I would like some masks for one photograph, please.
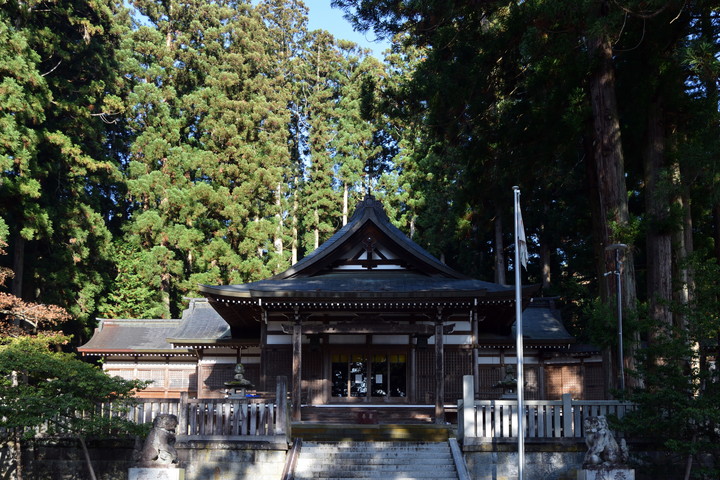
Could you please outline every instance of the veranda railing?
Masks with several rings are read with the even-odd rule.
[[[524,416],[525,438],[580,438],[584,436],[583,427],[584,419],[590,416],[604,415],[620,418],[635,407],[631,403],[612,401],[573,400],[569,394],[564,394],[561,400],[525,400]],[[467,398],[458,401],[458,438],[477,438],[481,439],[518,437],[518,409],[516,400],[474,400],[471,375],[466,380]]]
[[[202,436],[239,436],[284,435],[288,432],[287,425],[288,417],[286,413],[287,405],[286,382],[279,378],[275,399],[191,399],[184,393],[180,399],[138,399],[134,405],[120,410],[112,404],[104,404],[100,406],[102,416],[122,416],[138,424],[151,424],[158,414],[172,414],[178,417],[177,435]]]

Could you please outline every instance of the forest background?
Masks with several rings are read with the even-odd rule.
[[[307,31],[307,9],[300,0],[228,1],[136,0],[132,6],[109,0],[1,0],[0,11],[0,238],[8,244],[2,265],[15,271],[7,292],[25,300],[64,307],[73,319],[64,327],[80,343],[88,338],[97,317],[177,318],[199,284],[231,284],[258,280],[282,271],[325,240],[346,222],[355,202],[369,190],[382,200],[393,222],[428,251],[472,277],[504,283],[512,244],[512,185],[520,185],[531,260],[523,281],[542,284],[544,295],[559,296],[568,328],[582,339],[617,348],[613,314],[615,256],[604,248],[617,242],[630,246],[622,254],[623,301],[628,321],[628,366],[633,367],[635,348],[675,327],[689,331],[689,307],[708,315],[706,291],[718,283],[713,269],[720,255],[720,202],[718,149],[718,4],[710,1],[429,1],[403,2],[335,0],[359,29],[393,40],[381,60],[356,45],[321,30]],[[705,325],[701,341],[717,350],[717,331]]]
[[[80,344],[88,339],[97,317],[177,318],[199,284],[234,284],[262,279],[278,273],[315,248],[346,222],[355,202],[369,191],[382,200],[391,220],[411,238],[450,265],[475,278],[505,283],[513,240],[512,185],[519,185],[531,260],[522,282],[543,284],[543,295],[558,297],[568,329],[580,339],[604,347],[609,385],[617,385],[615,283],[620,277],[626,325],[626,359],[631,389],[654,384],[684,409],[679,426],[650,422],[666,432],[681,429],[692,453],[699,438],[713,440],[718,395],[716,371],[710,367],[720,350],[718,260],[720,256],[720,129],[718,107],[720,3],[707,0],[441,0],[332,0],[359,29],[392,41],[381,60],[355,44],[307,27],[307,9],[300,0],[136,0],[130,5],[114,0],[0,0],[0,248],[8,250],[0,267],[14,271],[0,306],[16,300],[63,307],[72,319],[61,327]],[[619,263],[609,245],[623,243],[621,276],[612,275]]]

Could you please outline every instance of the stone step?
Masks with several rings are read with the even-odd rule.
[[[369,466],[374,465],[379,467],[384,465],[389,466],[395,465],[400,466],[411,464],[417,467],[427,468],[431,467],[436,468],[445,465],[452,465],[452,458],[434,459],[427,460],[417,459],[410,460],[381,458],[358,458],[347,460],[330,460],[318,458],[310,458],[298,461],[298,467],[302,466],[310,468],[316,465],[333,465],[339,467],[350,467],[354,465],[360,465]]]
[[[414,457],[410,458],[402,456],[390,456],[370,458],[366,456],[357,455],[351,457],[339,458],[316,456],[298,460],[298,465],[326,464],[341,465],[409,465],[407,464],[420,465],[426,467],[430,466],[450,464],[453,460],[451,455],[444,457],[430,458]]]
[[[386,479],[391,478],[394,480],[401,478],[421,479],[428,478],[434,479],[441,478],[451,478],[457,480],[457,472],[439,472],[411,470],[400,470],[391,472],[377,472],[359,471],[355,472],[337,471],[308,472],[296,471],[294,478],[300,480],[319,478],[325,479],[330,478],[341,478],[356,479],[361,478]]]
[[[341,472],[345,473],[350,472],[358,472],[362,473],[370,471],[375,472],[386,472],[409,471],[427,472],[437,474],[441,472],[449,474],[456,471],[454,465],[436,465],[431,468],[420,468],[416,465],[400,464],[391,465],[393,464],[379,465],[375,464],[337,465],[318,464],[316,465],[297,465],[296,472]]]
[[[293,478],[297,480],[343,478],[355,480],[366,478],[370,478],[376,480],[396,480],[401,478],[418,479],[448,479],[457,480],[457,476],[456,472],[429,472],[407,471],[379,472],[365,471],[367,472],[296,472]]]
[[[409,442],[446,442],[454,432],[454,425],[395,425],[391,424],[373,425],[329,424],[318,424],[299,422],[294,422],[291,428],[292,438],[302,438],[304,442],[310,441],[321,442]]]
[[[307,477],[295,476],[295,480],[302,480],[316,478],[321,478],[324,480],[346,480],[346,477],[339,476],[335,477]],[[399,475],[395,474],[389,479],[386,478],[385,480],[414,480],[416,477],[412,475]],[[437,480],[457,480],[457,475],[454,475],[446,477],[441,476],[433,477]],[[378,480],[377,477],[369,476],[363,477],[353,477],[353,480]]]
[[[444,443],[430,442],[426,443],[418,442],[386,442],[370,441],[356,442],[352,441],[348,442],[320,442],[306,441],[302,444],[307,447],[311,446],[315,448],[328,449],[386,449],[391,448],[401,450],[405,449],[416,450],[428,450],[449,449],[449,446]]]
[[[366,458],[373,457],[398,457],[398,456],[427,458],[440,457],[450,457],[451,451],[413,450],[398,451],[396,450],[345,450],[341,451],[333,450],[311,450],[307,449],[306,452],[312,451],[316,455],[321,455],[326,457],[341,458],[347,456],[362,456]]]
[[[318,463],[339,465],[368,464],[380,465],[401,464],[410,464],[427,466],[432,465],[452,464],[453,459],[451,455],[429,457],[423,456],[393,455],[371,456],[356,454],[348,454],[347,456],[339,457],[306,454],[301,456],[298,460],[299,465],[304,464],[306,465]]]
[[[303,442],[295,470],[295,479],[300,480],[320,479],[325,480],[345,478],[355,480],[368,479],[379,480],[426,479],[441,480],[450,479],[457,480],[457,474],[448,443],[416,442],[383,442]]]

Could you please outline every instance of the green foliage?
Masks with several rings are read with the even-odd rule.
[[[720,439],[720,410],[716,407],[720,402],[720,377],[714,364],[720,349],[720,268],[717,263],[704,261],[703,255],[696,255],[690,264],[695,275],[692,299],[687,304],[674,304],[674,310],[684,319],[684,323],[660,330],[651,344],[641,352],[637,374],[644,379],[644,387],[631,391],[630,400],[638,404],[638,409],[623,420],[623,429],[634,435],[659,439],[665,448],[684,461],[690,456],[698,467],[694,471],[694,478],[717,478],[720,470],[710,468],[714,463],[707,460],[709,455],[717,466],[718,452],[717,446]],[[657,332],[657,325],[651,325]]]
[[[107,195],[119,179],[115,165],[115,152],[110,150],[111,138],[121,128],[114,105],[118,77],[116,52],[128,18],[121,4],[108,0],[97,2],[82,1],[34,2],[3,2],[0,8],[0,147],[0,214],[9,228],[9,250],[21,252],[15,264],[23,264],[25,275],[16,277],[15,282],[25,295],[64,307],[81,322],[87,322],[94,313],[96,300],[106,279],[103,274],[110,233],[104,220],[112,201]]]
[[[69,354],[56,351],[51,347],[68,338],[40,336],[41,337],[2,338],[0,344],[0,426],[9,429],[18,429],[28,438],[40,432],[91,435],[101,435],[136,434],[140,432],[139,427],[123,418],[102,416],[98,408],[100,403],[112,401],[118,407],[130,405],[133,399],[134,391],[145,386],[143,382],[126,380],[106,375],[102,370]]]
[[[147,252],[141,251],[126,243],[118,242],[113,252],[113,259],[117,269],[117,274],[108,289],[108,293],[102,304],[98,308],[99,316],[106,318],[161,318],[165,313],[165,309],[160,292],[160,286],[155,281],[158,277],[146,268],[152,264]]]

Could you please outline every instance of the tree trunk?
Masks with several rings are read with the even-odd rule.
[[[294,265],[298,260],[298,245],[299,241],[298,236],[298,193],[296,190],[293,194],[292,226],[291,254],[291,264]]]
[[[22,299],[24,268],[25,244],[25,240],[19,232],[14,235],[13,262],[13,268],[14,276],[11,285],[11,294]]]
[[[720,203],[716,203],[713,207],[713,227],[714,249],[715,257],[717,262],[720,263]]]
[[[716,111],[718,103],[720,100],[720,92],[718,91],[717,76],[709,69],[701,69],[701,79],[708,105]],[[715,21],[712,17],[712,9],[705,9],[700,17],[701,34],[707,44],[714,44],[716,40],[718,28]],[[720,201],[716,201],[712,207],[712,221],[714,245],[714,255],[718,263],[720,263]]]
[[[649,316],[654,322],[650,332],[649,341],[654,341],[672,325],[672,314],[670,308],[672,297],[672,234],[669,224],[670,208],[668,187],[660,184],[664,169],[665,132],[662,117],[662,101],[656,98],[650,105],[648,115],[648,125],[644,163],[645,163],[645,207],[649,222],[646,237]]]
[[[683,217],[680,229],[675,233],[673,241],[675,259],[673,277],[678,279],[679,285],[675,292],[675,301],[682,305],[687,305],[690,303],[694,286],[693,273],[688,261],[694,250],[694,246],[692,236],[692,219],[690,199],[689,193],[683,184],[680,166],[677,162],[673,164],[673,182],[675,186],[679,187],[681,194],[677,195],[673,203],[677,205],[682,209]],[[677,313],[675,320],[681,328],[687,328],[687,320],[685,316]]]
[[[78,438],[81,444],[84,456],[91,480],[97,480],[96,474],[92,465],[90,456],[84,439],[82,435],[78,435]]]
[[[314,224],[315,222],[314,231],[314,249],[318,248],[320,244],[320,238],[319,240],[320,235],[319,230],[319,213],[317,209],[317,207],[314,211]]]
[[[504,249],[503,234],[503,225],[502,221],[501,208],[497,206],[494,220],[495,246],[495,283],[506,285],[506,275]]]
[[[542,289],[547,290],[551,285],[551,279],[550,248],[548,244],[549,243],[547,238],[545,226],[544,224],[541,225],[540,246],[540,260],[542,267],[541,277],[542,281]]]
[[[342,218],[342,224],[344,227],[347,223],[348,217],[348,186],[347,182],[343,182],[343,195]]]
[[[14,438],[13,452],[15,456],[15,480],[23,480],[24,475],[22,461],[22,444],[20,440],[21,436],[20,432],[16,430],[13,436]]]
[[[592,110],[592,152],[589,158],[588,174],[594,218],[593,222],[598,278],[602,279],[606,273],[615,270],[615,253],[604,250],[608,246],[615,243],[623,243],[621,230],[629,224],[629,216],[625,178],[624,161],[615,88],[615,74],[612,62],[613,55],[612,42],[607,36],[599,35],[588,39],[590,53],[594,58],[596,65],[589,82],[589,91]],[[634,265],[632,249],[628,248],[625,252],[624,268],[622,272],[623,302],[623,311],[635,310],[636,296]],[[612,302],[616,290],[614,276],[605,277],[610,281],[599,281],[601,298],[606,302]],[[618,378],[616,366],[606,368],[606,394]],[[625,358],[627,364],[634,364],[634,346]],[[605,355],[606,361],[611,361],[607,351]]]
[[[276,211],[275,215],[276,219],[276,226],[275,237],[273,241],[274,247],[278,258],[276,267],[274,273],[278,273],[281,271],[283,264],[283,255],[284,251],[283,234],[284,226],[282,212],[282,183],[278,183],[275,198],[275,203]]]

